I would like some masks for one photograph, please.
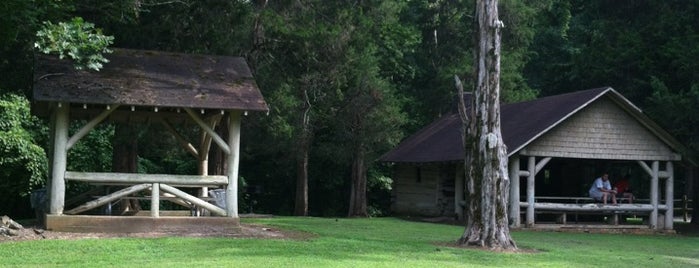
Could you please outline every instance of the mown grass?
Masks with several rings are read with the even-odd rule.
[[[263,219],[243,219],[248,223],[265,224],[274,228],[310,233],[301,239],[242,239],[220,238],[131,238],[64,240],[46,240],[0,243],[0,266],[43,267],[97,267],[104,266],[115,267],[292,267],[699,267],[699,237],[674,235],[631,235],[514,231],[512,235],[520,248],[527,249],[527,253],[499,253],[481,250],[449,247],[463,231],[463,227],[447,225],[413,222],[392,218],[352,219],[276,217]]]

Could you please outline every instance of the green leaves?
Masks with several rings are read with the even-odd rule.
[[[62,22],[55,24],[48,22],[44,22],[43,28],[36,33],[37,40],[33,46],[43,53],[48,54],[55,53],[62,59],[68,56],[75,61],[75,68],[81,70],[86,68],[97,71],[103,67],[103,63],[109,62],[102,54],[113,52],[107,48],[113,43],[114,36],[104,36],[100,28],[94,28],[94,24],[86,22],[81,17],[75,17],[69,22]]]
[[[17,193],[28,194],[30,189],[34,186],[42,184],[47,173],[47,159],[43,149],[35,143],[29,130],[36,124],[38,120],[30,115],[29,110],[29,102],[23,97],[12,94],[0,96],[0,187],[2,196],[10,196]]]

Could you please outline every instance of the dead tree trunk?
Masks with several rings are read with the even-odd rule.
[[[470,245],[501,250],[516,250],[516,245],[509,232],[507,212],[507,206],[509,195],[509,181],[507,167],[508,160],[505,146],[502,139],[500,124],[499,86],[500,66],[500,29],[504,26],[498,18],[497,0],[477,0],[475,19],[477,29],[475,39],[475,48],[474,55],[475,61],[474,94],[470,113],[466,111],[462,94],[460,109],[464,126],[464,150],[466,155],[464,163],[468,194],[468,218],[465,231],[458,242],[462,245]]]

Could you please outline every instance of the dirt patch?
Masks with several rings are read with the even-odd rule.
[[[241,224],[239,230],[233,231],[225,231],[220,229],[204,228],[162,232],[132,233],[83,233],[57,232],[39,229],[35,227],[27,227],[17,230],[18,234],[14,236],[0,235],[0,243],[6,242],[51,239],[73,240],[82,239],[113,238],[122,238],[126,237],[133,238],[148,238],[171,237],[209,237],[232,238],[282,239],[295,239],[302,240],[314,237],[312,234],[295,231],[282,230],[267,226],[252,224]]]

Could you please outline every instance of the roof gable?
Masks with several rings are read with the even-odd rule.
[[[591,103],[536,139],[521,150],[523,154],[531,156],[554,157],[593,159],[626,160],[655,160],[672,161],[681,160],[680,156],[670,147],[637,120],[613,102],[611,98],[605,96]]]

